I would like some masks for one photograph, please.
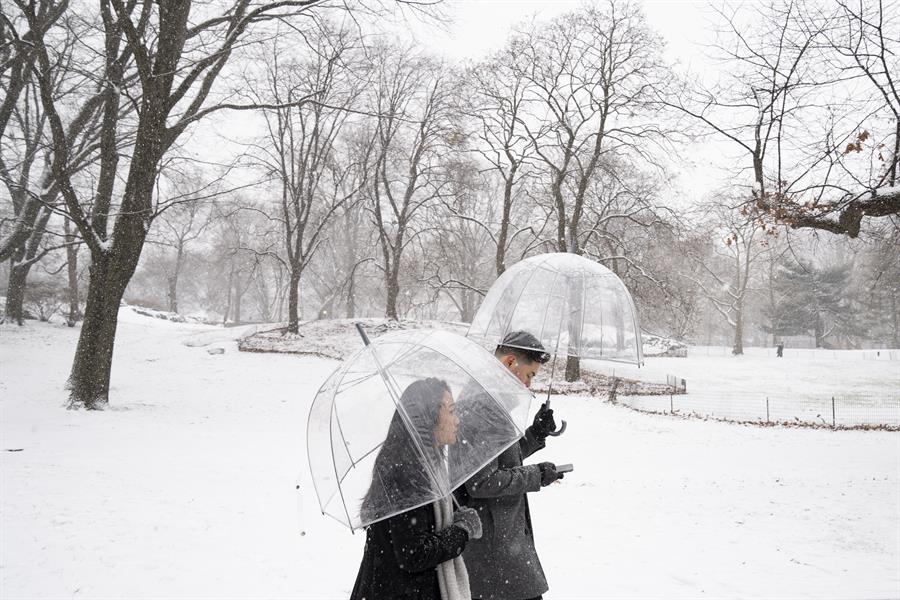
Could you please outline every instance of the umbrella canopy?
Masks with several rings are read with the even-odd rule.
[[[408,330],[382,335],[347,359],[323,384],[312,403],[307,426],[307,447],[311,473],[322,512],[355,529],[450,495],[452,491],[525,434],[532,395],[494,356],[463,336],[436,330]],[[454,443],[439,443],[435,429],[446,391],[453,397],[459,425]]]
[[[536,256],[520,261],[504,272],[491,286],[466,335],[486,348],[492,349],[511,332],[525,330],[535,335],[547,351],[560,357],[569,356],[587,359],[598,359],[642,364],[642,351],[638,316],[630,294],[622,281],[609,269],[598,263],[578,255],[569,253],[550,253]]]

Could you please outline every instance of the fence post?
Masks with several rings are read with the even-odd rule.
[[[766,421],[767,425],[770,421],[769,402],[769,398],[767,395],[766,400]]]
[[[670,392],[670,412],[673,413],[674,413],[673,395]]]
[[[833,425],[833,429],[837,428],[836,427],[835,408],[835,399],[833,395],[832,398],[832,407]]]

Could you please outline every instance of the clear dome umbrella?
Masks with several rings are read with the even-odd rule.
[[[630,294],[622,281],[611,270],[596,262],[572,253],[548,253],[522,260],[504,272],[492,285],[474,318],[466,336],[491,350],[511,332],[525,330],[537,337],[547,351],[558,357],[570,357],[625,362],[640,365],[643,361],[638,315]]]
[[[355,529],[445,497],[525,434],[532,394],[491,354],[472,341],[450,332],[434,330],[406,330],[382,335],[351,356],[329,376],[318,392],[310,410],[307,427],[307,447],[311,474],[322,512]],[[459,425],[454,442],[440,444],[436,438],[436,421],[445,385],[454,400]]]

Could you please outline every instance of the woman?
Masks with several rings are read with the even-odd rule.
[[[411,435],[399,412],[395,412],[386,438],[373,466],[373,482],[362,503],[360,513],[365,523],[396,512],[392,507],[402,500],[406,506],[421,499],[423,505],[375,522],[368,527],[363,558],[350,600],[392,600],[399,599],[444,600],[466,600],[470,599],[468,581],[461,555],[467,541],[481,536],[481,523],[475,510],[462,507],[452,514],[449,498],[431,503],[438,478],[446,477],[443,455],[445,447],[456,443],[459,423],[450,389],[443,380],[429,378],[412,383],[400,397],[400,403],[416,435]]]

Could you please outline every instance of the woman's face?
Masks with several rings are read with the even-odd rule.
[[[435,441],[438,446],[451,445],[456,443],[459,425],[460,421],[455,412],[455,402],[450,391],[445,391],[444,393],[435,428]]]

